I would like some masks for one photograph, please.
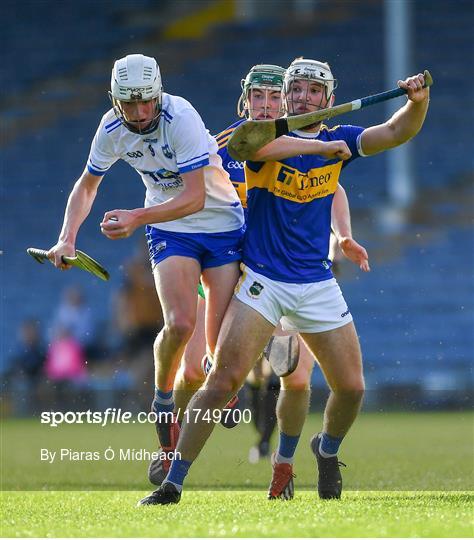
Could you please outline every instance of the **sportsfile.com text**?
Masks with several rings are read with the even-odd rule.
[[[124,411],[120,408],[108,408],[104,411],[68,411],[64,412],[58,411],[43,411],[41,414],[41,423],[53,427],[57,427],[62,424],[96,424],[102,427],[112,424],[137,424],[172,422],[174,414],[184,421],[194,423],[200,421],[211,423],[219,423],[231,419],[236,423],[244,423],[248,424],[252,422],[251,409],[212,409],[187,409],[181,413],[180,409],[176,413],[170,412],[161,412],[157,413],[153,411],[147,412],[143,411],[135,415],[129,411]]]

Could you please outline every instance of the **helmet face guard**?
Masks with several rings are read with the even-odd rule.
[[[121,104],[124,101],[118,100],[112,96],[111,92],[109,92],[109,97],[111,100],[115,114],[124,126],[130,131],[137,134],[143,134],[143,135],[151,133],[157,129],[160,120],[161,112],[161,105],[156,98],[155,111],[154,115],[150,122],[146,128],[141,128],[135,125],[134,123],[127,120]],[[145,100],[136,99],[138,100],[132,100],[126,102],[131,103]]]
[[[266,100],[268,96],[268,91],[274,91],[281,92],[283,87],[283,81],[285,69],[279,66],[267,64],[261,64],[252,67],[246,77],[241,82],[242,93],[237,104],[237,110],[238,116],[242,117],[246,116],[249,117],[251,108],[250,97],[251,90],[256,89],[264,91]],[[283,113],[283,107],[281,101],[279,108],[276,112],[281,116]],[[265,115],[270,110],[267,103],[265,105]]]
[[[160,71],[155,59],[139,54],[127,56],[116,61],[112,70],[110,98],[116,116],[129,131],[139,134],[148,134],[154,131],[159,124],[162,102],[162,83]],[[147,102],[156,99],[154,114],[149,124],[143,130],[127,119],[121,103]]]
[[[334,91],[337,87],[337,81],[333,76],[329,65],[323,62],[300,58],[293,61],[286,72],[283,88],[283,100],[285,105],[286,111],[289,115],[294,115],[294,100],[290,98],[293,83],[296,81],[304,81],[315,82],[323,86],[325,90],[324,95],[326,99],[326,103],[323,107],[323,96],[321,96],[321,100],[319,104],[312,104],[321,109],[326,108],[334,95]],[[305,97],[297,102],[307,102],[309,88],[308,83]]]

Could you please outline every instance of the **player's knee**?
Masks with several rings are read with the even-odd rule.
[[[299,392],[308,391],[310,387],[310,386],[307,380],[299,379],[295,379],[297,380],[290,381],[282,384],[282,389],[283,391],[294,392]]]
[[[237,393],[242,383],[241,379],[235,371],[228,369],[215,369],[210,372],[206,383],[208,387],[213,388],[211,389],[220,395],[230,396]]]
[[[164,325],[163,331],[165,335],[174,341],[181,342],[185,341],[187,342],[191,337],[194,330],[195,322],[192,318],[185,315],[181,315],[173,318]]]
[[[345,381],[332,390],[345,399],[355,402],[359,402],[362,401],[365,391],[365,386],[363,378],[356,378],[351,380]]]
[[[306,391],[310,388],[311,371],[297,369],[295,372],[281,379],[282,383],[282,388],[285,390]]]
[[[182,378],[185,384],[193,385],[197,384],[201,384],[205,381],[205,376],[203,371],[201,367],[191,364],[185,364],[182,374]]]

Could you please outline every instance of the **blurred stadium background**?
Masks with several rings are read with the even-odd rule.
[[[104,212],[114,208],[131,208],[143,205],[144,191],[139,177],[124,164],[117,164],[102,183],[93,211],[81,230],[77,246],[104,263],[113,276],[107,284],[76,270],[63,274],[38,265],[26,255],[26,247],[50,247],[57,238],[67,197],[87,158],[90,143],[102,114],[109,108],[107,93],[113,60],[136,51],[158,58],[166,92],[190,99],[213,134],[234,122],[241,79],[252,65],[260,62],[287,65],[299,55],[328,61],[339,80],[337,103],[393,88],[397,79],[428,68],[435,79],[428,118],[420,135],[409,145],[408,155],[388,161],[388,154],[355,162],[342,177],[351,204],[354,237],[369,249],[372,272],[366,275],[342,262],[340,280],[358,329],[363,350],[367,388],[366,410],[462,409],[472,405],[474,338],[473,232],[472,225],[473,195],[474,92],[472,84],[474,10],[472,0],[353,0],[216,0],[20,1],[5,0],[9,19],[2,30],[1,171],[1,370],[3,381],[3,414],[23,416],[63,399],[87,395],[87,407],[106,407],[128,395],[130,407],[148,407],[152,387],[151,326],[155,332],[160,323],[159,309],[146,321],[122,320],[131,315],[128,292],[136,291],[135,308],[148,294],[150,283],[139,278],[147,274],[138,231],[131,239],[111,243],[100,234],[98,224]],[[62,334],[73,334],[82,363],[65,381],[51,382],[37,394],[37,388],[46,380],[43,361],[49,346]],[[368,125],[385,120],[389,113],[382,105],[339,119],[345,123]],[[134,324],[143,326],[139,344],[147,344],[138,358],[126,348]],[[313,377],[314,408],[322,407],[325,384],[317,369]],[[405,57],[395,53],[398,44]]]

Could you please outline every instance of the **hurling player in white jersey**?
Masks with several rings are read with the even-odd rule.
[[[134,53],[116,61],[112,70],[110,98],[113,106],[103,117],[93,140],[86,168],[76,183],[68,199],[63,225],[56,245],[50,249],[48,256],[58,268],[67,269],[60,257],[73,255],[79,228],[88,215],[103,177],[118,159],[126,161],[140,176],[146,188],[145,207],[126,210],[117,208],[106,212],[100,226],[103,234],[112,241],[128,237],[137,229],[145,226],[156,289],[163,309],[164,325],[154,342],[155,390],[152,408],[160,417],[156,427],[162,450],[173,451],[180,428],[173,414],[173,383],[183,351],[194,330],[197,300],[196,290],[201,277],[206,294],[206,335],[208,348],[213,352],[221,322],[239,276],[239,264],[244,223],[242,206],[217,153],[217,143],[206,129],[198,113],[186,99],[163,93],[160,71],[155,59]]]
[[[198,409],[202,415],[222,406],[242,384],[280,319],[297,331],[317,358],[331,390],[325,411],[322,431],[312,438],[311,445],[318,466],[318,493],[321,498],[341,498],[342,481],[337,454],[340,445],[358,414],[364,392],[364,382],[360,347],[350,311],[332,274],[328,258],[331,205],[343,165],[358,157],[371,155],[404,144],[420,131],[428,111],[429,89],[423,88],[424,76],[419,74],[397,82],[407,93],[407,102],[386,122],[367,128],[343,125],[329,129],[319,123],[289,135],[311,145],[317,141],[344,140],[348,153],[339,158],[327,160],[310,153],[290,158],[292,145],[282,137],[257,150],[245,164],[249,215],[243,252],[244,272],[223,321],[216,349],[215,366],[202,388],[189,403],[190,421],[183,425],[170,473],[149,504],[179,503],[183,483],[190,467],[205,444],[214,426],[196,418],[191,412]],[[290,65],[285,75],[284,98],[288,114],[295,115],[333,106],[336,82],[327,63],[299,58]],[[268,498],[292,498],[293,460],[300,433],[281,434]]]

